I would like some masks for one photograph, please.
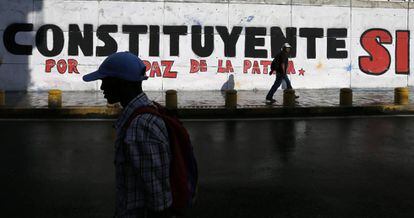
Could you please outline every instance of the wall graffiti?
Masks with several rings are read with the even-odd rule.
[[[244,56],[250,58],[269,58],[269,51],[274,58],[279,52],[282,46],[285,42],[289,42],[293,48],[291,55],[292,58],[296,57],[297,28],[289,27],[286,28],[286,37],[280,27],[270,27],[270,34],[271,41],[270,46],[270,50],[256,48],[262,46],[266,46],[264,37],[268,34],[266,27],[245,27],[235,26],[230,30],[224,26],[191,26],[191,48],[194,55],[201,57],[207,57],[211,56],[214,50],[214,29],[218,32],[221,40],[224,44],[224,57],[236,57],[236,45],[243,29],[245,31]],[[86,56],[94,56],[94,40],[101,40],[105,46],[95,46],[95,56],[107,56],[117,51],[118,45],[116,41],[109,33],[118,33],[118,26],[105,24],[97,27],[96,35],[96,39],[94,39],[93,24],[84,24],[81,32],[79,24],[70,24],[68,37],[65,38],[62,30],[59,26],[52,24],[47,24],[42,26],[36,31],[35,40],[35,44],[41,55],[47,57],[51,57],[59,55],[63,52],[64,43],[67,39],[68,43],[67,54],[71,56],[78,56],[80,51]],[[150,44],[148,52],[149,56],[159,56],[160,52],[160,26],[134,25],[122,25],[122,33],[129,36],[129,51],[139,56],[140,54],[140,46],[139,39],[140,35],[148,34],[149,39],[146,43]],[[20,55],[32,55],[33,45],[23,45],[16,43],[15,36],[20,32],[29,32],[33,31],[33,24],[25,23],[16,23],[10,25],[5,29],[3,39],[6,48],[11,54]],[[327,28],[327,59],[343,59],[349,57],[346,50],[337,51],[338,49],[345,48],[345,40],[341,39],[347,37],[347,29],[341,28]],[[180,56],[180,37],[188,35],[188,26],[162,26],[163,34],[169,36],[169,56]],[[299,37],[305,38],[307,42],[307,59],[316,59],[316,38],[323,38],[324,28],[299,28]],[[53,42],[52,48],[48,48],[47,44],[48,40]],[[47,31],[51,32],[51,39],[47,35]],[[205,33],[201,33],[203,29]]]
[[[388,71],[391,63],[391,55],[389,50],[382,45],[385,44],[393,44],[393,38],[391,33],[384,29],[370,29],[365,31],[361,37],[361,44],[364,49],[369,53],[369,56],[363,56],[359,57],[359,66],[361,70],[365,73],[373,75],[380,75]],[[395,61],[396,68],[396,74],[409,74],[409,48],[410,44],[409,39],[410,31],[398,30],[396,32]]]
[[[45,71],[46,73],[50,73],[52,70],[52,69],[56,67],[57,71],[61,74],[68,73],[70,74],[71,73],[79,74],[79,72],[77,68],[78,63],[77,60],[73,59],[68,59],[67,61],[63,59],[58,60],[57,62],[53,59],[47,59],[45,62]]]
[[[42,26],[36,31],[35,44],[40,54],[46,57],[52,57],[60,55],[63,51],[64,41],[68,41],[67,55],[72,56],[78,56],[81,51],[86,56],[94,56],[93,24],[84,24],[82,32],[77,24],[70,24],[68,39],[64,38],[63,31],[56,25],[48,24]],[[364,73],[372,75],[381,75],[387,71],[391,63],[391,53],[382,44],[393,44],[393,39],[390,33],[384,29],[369,29],[360,36],[361,45],[370,56],[359,56],[359,67]],[[287,35],[285,36],[280,27],[270,27],[270,33],[271,42],[270,47],[271,57],[269,57],[268,50],[256,48],[265,45],[266,27],[246,27],[244,58],[271,58],[276,56],[285,42],[289,42],[293,47],[291,58],[296,58],[297,35],[297,28],[290,27],[286,28]],[[227,27],[221,26],[192,26],[191,47],[195,56],[202,57],[210,57],[214,50],[214,28],[218,32],[224,45],[223,57],[236,57],[236,45],[242,31],[242,27],[233,27],[230,32]],[[140,56],[139,35],[144,34],[149,34],[148,44],[150,45],[148,50],[149,56],[156,57],[160,55],[160,26],[134,25],[122,25],[122,33],[129,35],[129,51]],[[19,32],[33,31],[33,24],[18,23],[9,25],[5,30],[3,37],[4,45],[8,52],[15,55],[32,55],[33,46],[18,44],[14,39]],[[347,29],[343,28],[327,28],[327,59],[348,59],[348,51],[343,49],[346,47]],[[396,37],[395,60],[397,74],[409,74],[409,40],[410,32],[406,30],[396,30]],[[105,45],[95,47],[95,56],[107,56],[117,51],[118,46],[116,40],[108,34],[119,31],[116,25],[100,25],[97,29],[95,40],[101,40]],[[162,26],[163,33],[169,36],[169,56],[180,56],[180,36],[187,35],[187,26]],[[299,28],[299,37],[305,38],[307,43],[306,50],[306,59],[316,59],[316,38],[323,38],[324,28]],[[231,61],[227,60],[224,67],[223,60],[218,60],[218,73],[234,72]],[[254,74],[260,74],[258,61],[253,61],[253,67],[248,60],[244,62],[244,69],[252,67]],[[260,61],[264,68],[264,74],[267,74],[270,61]],[[160,63],[171,69],[173,62],[163,61]],[[52,47],[48,48],[47,41],[53,42]],[[52,35],[51,39],[46,35],[49,30]],[[169,75],[163,78],[177,78]],[[204,34],[200,33],[204,27]]]
[[[51,22],[53,17],[45,20],[15,20],[20,22],[1,22],[1,28],[3,65],[24,59],[18,57],[26,57],[27,70],[32,76],[32,86],[27,89],[48,89],[47,85],[39,74],[39,69],[58,85],[60,80],[71,80],[75,85],[61,88],[75,90],[96,89],[96,86],[81,85],[81,76],[96,68],[105,57],[115,52],[127,50],[141,57],[147,67],[147,74],[153,81],[146,87],[150,90],[158,90],[166,87],[170,88],[194,90],[201,89],[220,89],[231,74],[239,89],[267,89],[272,81],[269,76],[271,61],[280,51],[283,44],[287,42],[293,46],[287,71],[296,87],[303,88],[318,88],[351,86],[366,87],[392,87],[396,84],[412,84],[410,72],[410,27],[402,25],[394,25],[394,21],[379,23],[374,18],[362,17],[366,14],[382,14],[385,18],[405,16],[406,10],[395,10],[371,8],[363,8],[351,19],[365,19],[364,25],[356,22],[352,25],[335,21],[343,8],[331,6],[327,15],[315,15],[310,19],[304,19],[306,9],[319,10],[316,6],[303,6],[271,5],[275,9],[284,9],[299,14],[303,13],[303,17],[290,16],[290,25],[282,20],[288,15],[283,14],[270,16],[280,16],[280,23],[261,23],[270,12],[264,5],[257,3],[252,5],[263,10],[262,14],[251,15],[232,13],[241,9],[252,10],[248,4],[236,4],[227,9],[228,15],[220,18],[213,10],[223,10],[220,3],[205,3],[205,13],[196,18],[191,15],[200,3],[193,3],[185,6],[189,13],[180,11],[184,4],[168,2],[169,7],[159,7],[150,14],[146,12],[154,7],[150,2],[145,2],[132,17],[106,19],[102,22],[92,16],[85,22],[62,14],[62,18],[56,16],[57,22]],[[95,13],[98,19],[104,12],[114,14],[127,11],[138,2],[111,2],[105,7],[94,1],[82,3],[86,12]],[[50,7],[35,13],[47,15]],[[352,17],[348,14],[343,14],[344,20]],[[159,21],[155,18],[162,15],[164,21]],[[196,84],[190,83],[195,80],[200,82]],[[19,89],[19,87],[11,87],[8,89]],[[95,8],[96,3],[102,8]],[[213,19],[207,16],[212,13]],[[164,19],[169,15],[172,19]],[[6,70],[3,66],[0,71]]]

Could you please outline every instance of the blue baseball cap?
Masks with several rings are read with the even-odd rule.
[[[129,52],[118,52],[113,54],[112,54],[105,59],[99,67],[97,71],[88,74],[83,77],[83,81],[88,82],[93,81],[107,77],[114,77],[129,81],[143,81],[149,78],[145,75],[146,70],[146,66],[140,58],[133,54]]]

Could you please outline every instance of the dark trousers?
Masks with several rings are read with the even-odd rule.
[[[283,80],[286,82],[287,88],[288,89],[292,89],[291,83],[287,75],[288,74],[277,74],[276,79],[273,85],[269,91],[266,97],[267,100],[271,100],[272,99],[274,94],[280,86]]]

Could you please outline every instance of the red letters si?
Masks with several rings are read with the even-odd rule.
[[[360,70],[367,74],[374,75],[380,75],[385,73],[389,69],[391,61],[391,57],[389,52],[382,44],[392,44],[392,37],[390,33],[386,30],[382,29],[370,29],[363,33],[360,40],[362,46],[364,50],[368,52],[369,56],[363,56],[359,57],[359,64]]]
[[[409,59],[410,53],[409,55],[410,41],[410,32],[406,30],[397,30],[396,33],[396,37],[395,66],[396,74],[409,74]]]

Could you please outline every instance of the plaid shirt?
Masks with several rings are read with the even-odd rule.
[[[136,109],[144,106],[153,105],[144,93],[142,93],[132,100],[125,109],[115,125],[117,136],[115,148],[116,190],[116,217],[136,217],[138,212],[148,209],[159,211],[163,210],[171,206],[172,202],[172,196],[170,188],[169,175],[171,155],[169,144],[168,133],[163,120],[156,116],[149,114],[141,114],[134,119],[126,131],[123,130],[123,126]]]

